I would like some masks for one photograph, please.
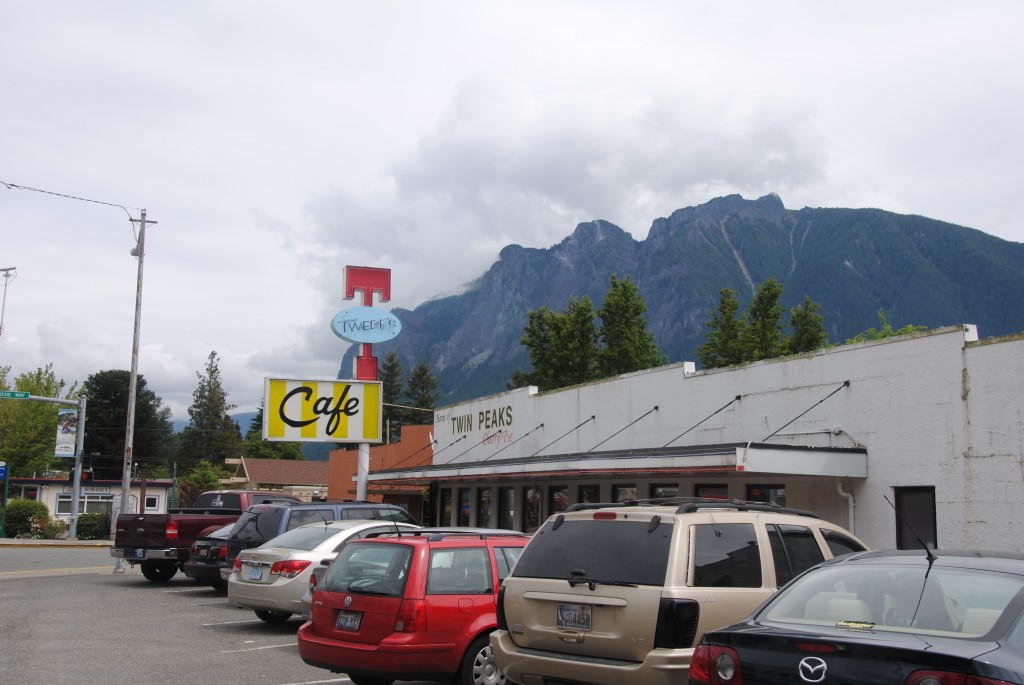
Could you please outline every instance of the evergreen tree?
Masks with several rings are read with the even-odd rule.
[[[908,334],[920,331],[927,330],[927,326],[909,324],[899,329],[894,329],[887,319],[884,309],[880,308],[877,313],[881,326],[878,330],[872,327],[858,334],[852,338],[846,340],[846,344],[851,344],[871,340],[875,340],[902,335]]]
[[[292,441],[264,440],[263,435],[264,407],[261,401],[257,414],[251,422],[244,438],[243,451],[244,456],[251,458],[301,460],[305,459],[302,449],[301,443]]]
[[[783,354],[782,315],[783,309],[779,302],[784,287],[772,277],[757,287],[746,317],[747,324],[741,337],[745,357],[744,361],[755,361],[779,357]]]
[[[405,404],[403,387],[405,383],[405,374],[401,361],[396,352],[392,350],[388,352],[380,369],[380,380],[382,384],[383,418],[384,429],[386,433],[387,442],[391,442],[397,439],[400,433],[405,411],[399,406]]]
[[[706,340],[697,350],[698,358],[704,368],[717,368],[739,364],[745,361],[743,342],[745,324],[744,319],[739,313],[739,305],[736,292],[730,289],[721,289],[720,294],[720,303],[717,311],[712,313],[712,319],[706,324],[710,330]]]
[[[0,460],[7,463],[8,477],[29,477],[34,473],[48,470],[54,461],[55,439],[57,428],[57,405],[35,401],[13,400],[0,400]],[[10,387],[8,379],[11,366],[0,367],[0,389],[27,392],[36,396],[60,399],[77,400],[80,393],[75,382],[69,389],[63,379],[58,379],[53,371],[53,364],[49,363],[44,367],[18,375]]]
[[[793,330],[792,334],[786,341],[786,352],[790,354],[797,354],[821,349],[828,346],[828,339],[822,316],[818,313],[819,305],[805,295],[803,303],[790,310],[790,324]]]
[[[653,334],[648,331],[645,316],[647,306],[637,287],[628,276],[625,280],[620,280],[613,274],[604,302],[597,314],[601,319],[600,337],[604,345],[598,354],[597,366],[599,377],[608,377],[663,365],[666,361],[654,343]]]
[[[440,398],[438,387],[438,382],[425,360],[421,360],[414,366],[409,375],[406,392],[410,408],[406,410],[403,420],[406,425],[428,425],[433,423],[433,414],[422,409],[431,410],[435,409]]]
[[[513,377],[512,383],[523,383],[547,390],[586,382],[597,378],[598,336],[593,305],[589,297],[571,298],[564,312],[556,313],[545,307],[528,312],[528,322],[520,342],[529,349],[533,371],[529,373],[518,371]]]
[[[242,441],[239,426],[227,413],[236,406],[229,403],[222,384],[216,351],[211,351],[205,369],[205,374],[197,372],[199,383],[193,394],[193,402],[188,409],[190,423],[182,433],[179,456],[183,462],[195,464],[204,459],[221,464],[227,458],[237,457],[242,451]]]
[[[83,392],[88,396],[87,405],[84,444],[87,466],[93,468],[95,479],[119,479],[123,472],[124,455],[131,372],[126,370],[105,370],[90,375],[83,385]],[[148,468],[164,463],[171,455],[169,445],[173,431],[170,409],[162,406],[162,399],[149,388],[144,377],[139,375],[136,381],[136,394],[133,437],[133,462]]]

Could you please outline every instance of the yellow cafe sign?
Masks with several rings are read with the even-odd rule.
[[[265,378],[263,439],[274,441],[379,443],[382,439],[382,384],[377,381],[365,381],[326,379],[310,380]]]

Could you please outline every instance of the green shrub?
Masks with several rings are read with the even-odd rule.
[[[110,527],[110,515],[106,513],[89,513],[78,516],[76,527],[76,537],[80,540],[100,540],[109,539]]]
[[[29,537],[34,538],[40,538],[44,536],[46,524],[50,523],[50,514],[45,504],[35,500],[14,499],[8,502],[7,506],[5,530],[6,537],[15,538]]]

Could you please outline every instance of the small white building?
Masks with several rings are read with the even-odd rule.
[[[692,362],[681,363],[542,394],[531,388],[493,395],[436,411],[432,466],[372,472],[371,485],[417,485],[430,488],[435,523],[535,530],[546,517],[575,502],[641,499],[667,496],[708,496],[773,502],[812,511],[849,529],[874,548],[938,547],[1024,551],[1024,539],[1017,532],[1024,519],[1024,404],[1020,387],[1024,374],[1024,334],[979,341],[975,325],[962,325],[722,369],[696,371]]]

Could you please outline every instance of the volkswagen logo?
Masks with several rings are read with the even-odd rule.
[[[345,608],[349,608],[352,604],[353,601],[352,596],[346,596],[345,600],[344,601],[344,606]],[[811,681],[814,682],[819,682],[817,681]]]
[[[798,668],[800,677],[803,681],[810,683],[820,683],[824,681],[826,676],[827,666],[823,660],[817,657],[806,657],[799,662]]]

